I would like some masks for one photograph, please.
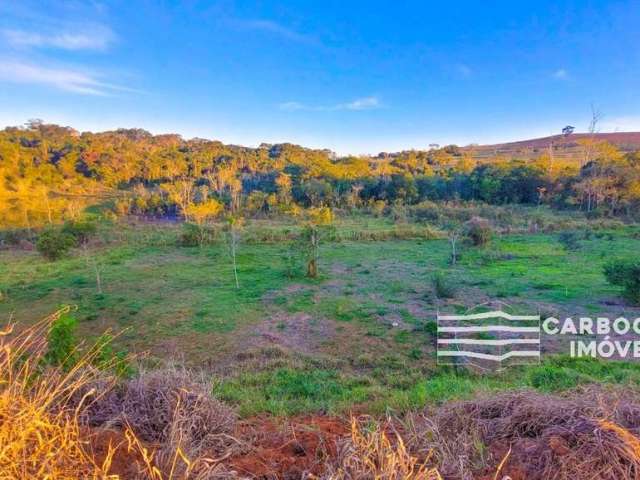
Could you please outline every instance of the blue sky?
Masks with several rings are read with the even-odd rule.
[[[64,1],[0,0],[0,125],[20,125],[31,117],[93,131],[123,127],[142,127],[154,133],[177,132],[188,138],[196,136],[247,145],[288,141],[311,147],[328,147],[340,153],[371,153],[426,147],[432,143],[491,143],[558,133],[566,123],[585,130],[593,103],[603,114],[600,131],[640,130],[640,1],[513,2],[347,1],[234,2],[166,1]]]

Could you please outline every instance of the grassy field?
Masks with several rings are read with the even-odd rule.
[[[463,246],[460,260],[455,266],[449,265],[449,243],[434,227],[394,224],[390,220],[366,217],[337,221],[336,233],[320,247],[320,278],[305,278],[303,261],[290,255],[296,248],[285,238],[298,227],[282,222],[254,222],[246,227],[238,252],[239,289],[235,288],[231,260],[224,240],[201,248],[179,246],[180,225],[171,224],[105,225],[87,250],[77,249],[69,257],[53,262],[44,261],[37,252],[13,249],[0,251],[0,318],[28,326],[62,305],[76,305],[81,337],[90,341],[108,329],[122,333],[116,346],[145,356],[144,364],[153,365],[172,360],[202,369],[214,378],[214,390],[219,397],[239,406],[242,414],[357,410],[381,412],[388,408],[403,410],[470,395],[477,391],[529,386],[549,390],[568,388],[585,381],[640,382],[640,370],[634,364],[579,361],[550,356],[543,365],[485,377],[435,367],[433,324],[437,311],[459,313],[487,302],[499,300],[519,311],[560,316],[595,315],[639,317],[640,310],[627,305],[619,298],[620,290],[607,283],[602,273],[603,263],[615,257],[630,258],[640,252],[640,238],[635,227],[576,231],[580,242],[576,251],[563,248],[556,233],[500,234],[486,247]],[[433,277],[438,274],[451,290],[446,299],[434,289]],[[100,266],[103,292],[97,292],[93,262]]]

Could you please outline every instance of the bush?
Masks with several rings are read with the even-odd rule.
[[[605,276],[610,283],[614,285],[623,287],[623,294],[627,299],[636,304],[640,305],[640,260],[615,260],[605,265],[604,270]]]
[[[441,215],[442,209],[441,207],[442,206],[430,201],[424,201],[416,205],[411,208],[411,212],[414,218],[419,221],[432,222],[437,222],[441,219]]]
[[[576,250],[580,248],[580,244],[578,240],[578,236],[576,232],[570,231],[564,231],[558,236],[558,240],[563,246],[567,251],[572,251]]]
[[[379,217],[383,216],[387,206],[385,202],[382,200],[376,200],[370,204],[370,210],[371,214],[377,217]]]
[[[455,285],[448,280],[445,276],[440,273],[436,273],[432,278],[432,282],[437,298],[454,298],[456,290]]]
[[[483,246],[489,243],[493,235],[493,230],[488,220],[480,217],[474,217],[466,224],[466,234],[467,236],[475,246]]]
[[[47,351],[44,358],[47,363],[56,366],[62,366],[67,367],[73,364],[77,343],[75,335],[77,324],[77,320],[71,315],[64,313],[53,321],[47,337]]]
[[[213,227],[207,226],[200,226],[196,224],[189,223],[185,223],[182,228],[182,232],[179,238],[179,242],[181,246],[190,247],[209,245],[214,243],[217,238],[217,232]]]
[[[65,222],[61,230],[63,234],[67,234],[75,239],[76,245],[84,244],[97,232],[97,225],[93,222],[87,219],[75,220]]]
[[[437,335],[437,331],[438,327],[437,326],[437,322],[433,320],[428,320],[430,321],[425,322],[423,326],[423,330],[428,334],[434,337]]]
[[[51,228],[44,231],[40,234],[36,243],[36,248],[43,256],[49,260],[56,260],[64,256],[76,243],[75,238],[71,235],[56,229]]]

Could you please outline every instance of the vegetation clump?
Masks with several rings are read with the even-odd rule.
[[[562,231],[558,236],[558,240],[563,246],[567,251],[574,251],[580,249],[579,235],[574,231]]]
[[[610,283],[617,286],[623,287],[623,294],[627,299],[637,305],[640,305],[640,260],[615,260],[605,264],[604,271],[605,276]]]
[[[466,235],[474,246],[485,246],[490,242],[493,235],[493,228],[488,220],[480,217],[474,217],[466,223]]]
[[[61,229],[50,227],[42,232],[38,237],[36,244],[36,247],[41,254],[47,259],[53,261],[60,259],[68,253],[71,248],[75,246],[76,242],[75,238],[70,234],[62,231]]]
[[[86,244],[92,236],[96,235],[97,229],[97,225],[94,221],[87,219],[81,219],[79,220],[70,220],[65,222],[62,227],[61,233],[66,234],[74,238],[76,246]]]
[[[435,293],[437,297],[443,299],[452,298],[455,296],[457,289],[454,283],[442,273],[438,272],[432,276],[432,283]]]

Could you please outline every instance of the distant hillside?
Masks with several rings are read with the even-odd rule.
[[[465,147],[472,150],[476,158],[480,160],[498,156],[525,158],[537,157],[552,145],[555,157],[562,158],[580,158],[581,148],[578,142],[581,139],[590,138],[592,134],[584,133],[575,133],[568,135],[557,135],[533,139],[500,144]],[[615,145],[621,150],[626,152],[640,150],[640,132],[619,132],[615,133],[599,133],[592,135],[597,140],[610,142]]]

